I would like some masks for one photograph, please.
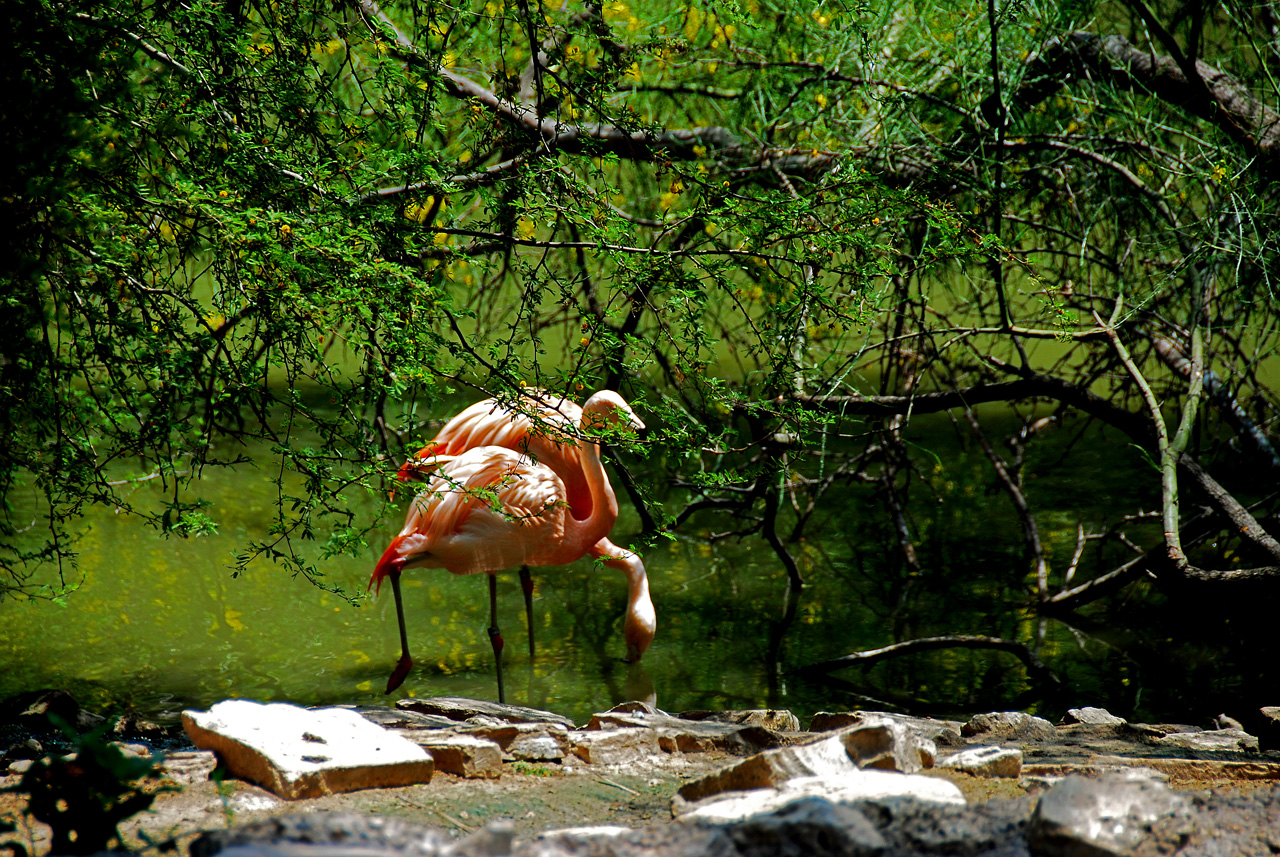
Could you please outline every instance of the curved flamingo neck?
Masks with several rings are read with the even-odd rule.
[[[619,509],[617,499],[605,473],[601,459],[599,441],[590,439],[585,434],[586,430],[592,423],[595,415],[584,411],[580,426],[585,436],[579,441],[583,475],[591,498],[591,513],[585,518],[575,520],[587,543],[587,548],[608,534],[617,518]]]
[[[639,660],[654,638],[656,631],[656,613],[650,594],[646,571],[642,562],[635,553],[615,545],[606,538],[602,538],[588,551],[592,556],[601,558],[603,564],[623,571],[628,581],[628,602],[624,626],[624,635],[627,645],[627,661],[634,662]]]

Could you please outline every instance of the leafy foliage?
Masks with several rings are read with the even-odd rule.
[[[960,408],[1024,522],[1033,584],[1046,601],[1048,564],[1021,478],[1022,455],[1001,459],[971,408],[985,401],[1050,403],[1058,420],[1080,409],[1153,447],[1144,386],[1151,377],[1165,400],[1201,396],[1180,366],[1216,367],[1215,423],[1273,466],[1263,426],[1276,404],[1255,370],[1274,350],[1273,74],[1264,10],[1090,3],[700,3],[682,7],[645,0],[556,8],[525,3],[211,2],[145,4],[21,0],[22,35],[5,83],[36,120],[3,129],[20,170],[6,193],[23,216],[5,276],[0,477],[8,504],[1,554],[10,592],[58,594],[75,585],[68,575],[51,584],[35,570],[73,557],[78,516],[92,502],[141,516],[167,535],[194,537],[216,530],[218,514],[198,497],[204,468],[245,463],[242,444],[267,441],[278,458],[278,499],[269,537],[246,546],[238,567],[264,556],[325,586],[317,558],[361,550],[391,473],[427,430],[424,417],[454,393],[514,400],[524,384],[577,394],[607,386],[640,400],[656,432],[619,461],[643,460],[641,477],[623,476],[652,533],[716,513],[735,521],[713,537],[762,535],[798,585],[802,572],[789,551],[828,490],[876,485],[905,570],[919,572],[911,486],[928,486],[935,463],[903,436],[911,414]],[[1031,408],[1015,448],[1045,428]],[[134,492],[140,480],[163,484],[164,502]],[[1111,334],[1128,341],[1136,363],[1125,369]],[[1125,548],[1115,530],[1097,571]]]

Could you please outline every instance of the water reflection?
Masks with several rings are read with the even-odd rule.
[[[527,656],[523,599],[515,572],[499,575],[499,612],[507,638],[508,701],[563,712],[579,722],[621,701],[639,699],[669,710],[786,706],[804,719],[818,709],[888,708],[945,715],[1024,707],[1056,718],[1066,705],[1102,705],[1123,716],[1185,721],[1264,704],[1280,678],[1269,649],[1267,605],[1198,599],[1184,603],[1135,587],[1127,595],[1062,621],[1029,613],[1018,523],[978,491],[965,506],[956,498],[919,514],[919,569],[905,568],[894,533],[875,523],[874,498],[852,491],[809,529],[808,540],[789,546],[811,586],[793,593],[773,553],[759,541],[708,543],[691,534],[642,549],[658,613],[658,636],[640,664],[625,664],[621,627],[627,598],[624,576],[585,560],[562,569],[538,570],[534,607],[537,656]],[[235,473],[211,471],[201,489],[223,533],[199,540],[163,539],[125,518],[106,513],[89,521],[81,561],[87,582],[66,608],[46,603],[0,602],[0,696],[43,687],[64,687],[94,705],[113,699],[159,720],[175,720],[182,707],[203,707],[230,696],[303,703],[382,703],[386,675],[399,654],[391,594],[355,606],[264,564],[235,580],[229,575],[232,553],[271,521],[271,477],[248,467]],[[496,698],[484,580],[411,569],[403,580],[415,668],[405,693]],[[796,667],[909,639],[944,634],[985,634],[1019,641],[1037,653],[1063,680],[1064,691],[1052,692],[1007,653],[952,648],[923,652],[820,677],[796,675]],[[377,556],[371,547],[366,556],[333,558],[322,565],[328,582],[360,592]],[[640,526],[625,507],[613,539],[622,545]],[[1051,542],[1057,527],[1073,545],[1076,514],[1044,527]],[[371,545],[386,545],[390,531],[370,535]]]

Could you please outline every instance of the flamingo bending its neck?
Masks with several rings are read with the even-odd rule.
[[[382,578],[390,578],[397,607],[402,655],[388,682],[387,694],[398,688],[412,668],[399,583],[400,573],[407,567],[439,567],[455,574],[487,573],[490,577],[491,640],[497,665],[500,701],[504,697],[501,668],[502,638],[497,628],[495,572],[516,566],[565,565],[587,554],[627,574],[629,594],[624,632],[629,658],[638,660],[653,639],[657,623],[643,565],[635,554],[612,544],[604,537],[617,515],[616,502],[600,461],[598,441],[584,439],[577,444],[592,511],[584,520],[574,516],[566,481],[548,466],[506,447],[484,446],[453,456],[440,456],[424,490],[412,501],[402,533],[395,537],[378,562],[369,583],[380,588]],[[580,426],[585,435],[602,424],[644,427],[624,400],[612,391],[600,391],[583,407]],[[601,532],[603,518],[609,525]]]
[[[439,456],[455,456],[474,448],[485,446],[500,446],[520,452],[555,472],[564,481],[569,507],[574,518],[585,523],[590,521],[599,539],[606,539],[618,517],[618,505],[615,493],[606,478],[597,499],[589,489],[577,437],[585,409],[600,408],[622,398],[611,391],[599,391],[582,406],[567,398],[542,390],[530,389],[522,393],[518,405],[512,406],[493,398],[475,403],[448,421],[426,445],[404,463],[396,475],[396,483],[429,478]],[[520,566],[520,577],[525,604],[529,654],[534,656],[533,581],[527,566]],[[615,556],[620,549],[606,541],[600,556]],[[630,581],[633,572],[619,565],[605,562],[626,572]],[[631,412],[631,424],[643,427]]]

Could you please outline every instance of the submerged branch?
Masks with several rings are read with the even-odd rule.
[[[1018,657],[1027,668],[1029,676],[1058,686],[1061,681],[1028,646],[1017,641],[980,635],[945,635],[936,637],[914,639],[880,648],[858,652],[798,668],[795,672],[807,675],[824,674],[851,666],[868,666],[880,661],[920,652],[956,648],[987,649],[1005,652]]]

